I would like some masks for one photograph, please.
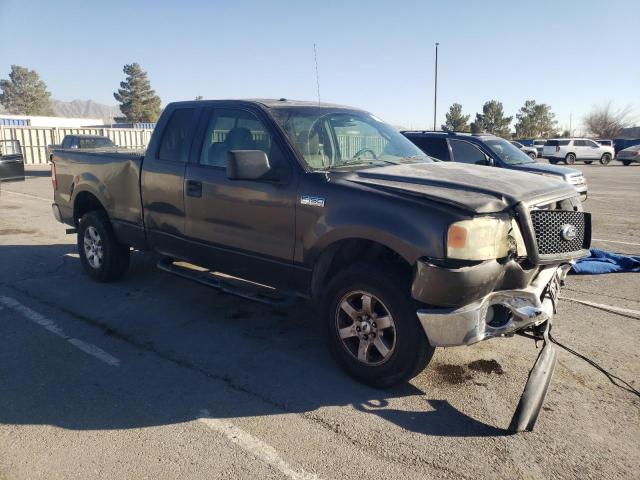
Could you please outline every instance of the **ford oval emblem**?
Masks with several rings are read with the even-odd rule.
[[[575,226],[571,224],[566,224],[561,227],[561,229],[560,233],[563,240],[567,241],[571,241],[575,239],[577,235],[577,230]]]

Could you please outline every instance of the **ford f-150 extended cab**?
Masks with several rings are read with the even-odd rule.
[[[172,102],[163,112],[144,156],[129,153],[62,150],[52,152],[53,215],[76,233],[81,262],[88,274],[100,281],[115,280],[126,272],[131,249],[154,251],[161,256],[160,268],[213,286],[224,286],[217,273],[316,302],[329,348],[338,363],[355,378],[370,385],[385,387],[411,379],[429,363],[435,347],[462,345],[521,333],[544,341],[511,425],[512,430],[532,429],[555,365],[555,350],[547,339],[561,283],[573,260],[585,255],[590,243],[590,216],[583,212],[576,190],[566,183],[531,174],[455,163],[434,162],[394,129],[367,112],[347,107],[282,100]]]

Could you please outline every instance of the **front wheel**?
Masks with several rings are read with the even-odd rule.
[[[575,154],[573,153],[568,153],[565,158],[565,162],[567,165],[571,165],[575,164],[576,158]]]
[[[536,160],[537,158],[537,154],[532,152],[529,152],[528,155],[532,160]]]
[[[600,164],[603,165],[608,165],[610,162],[612,158],[611,154],[607,153],[604,153],[600,159]]]
[[[624,166],[628,166],[631,165],[632,162],[629,160],[623,160],[622,162]]]
[[[104,211],[91,211],[82,217],[79,223],[77,240],[79,256],[84,269],[91,277],[103,282],[113,281],[121,277],[128,269],[130,257],[130,247],[121,244],[117,241],[108,217]]]
[[[325,336],[330,352],[339,365],[356,380],[374,387],[385,388],[407,381],[424,369],[432,357],[434,349],[429,343],[416,314],[416,303],[410,296],[408,282],[390,269],[383,269],[365,264],[356,264],[339,274],[331,280],[323,296],[321,317]]]

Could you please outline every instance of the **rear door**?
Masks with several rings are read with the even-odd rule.
[[[146,152],[141,179],[141,191],[144,210],[144,217],[148,243],[162,254],[179,258],[187,258],[188,248],[184,241],[185,229],[184,176],[198,115],[201,109],[176,106],[173,110],[164,114],[161,122],[156,127],[161,134],[159,138],[154,137]]]
[[[412,136],[407,137],[426,154],[433,158],[444,161],[449,161],[451,158],[449,149],[446,138]]]
[[[587,143],[583,140],[574,140],[573,142],[573,146],[574,146],[573,150],[575,153],[577,159],[581,159],[582,160],[591,158],[589,156],[590,152],[586,151],[588,150],[586,144]]]
[[[196,263],[242,278],[278,287],[286,287],[292,272],[294,250],[296,189],[297,183],[290,152],[269,118],[257,108],[220,105],[205,111],[199,130],[199,140],[186,170],[185,189],[186,233],[191,243],[191,253]],[[262,150],[267,154],[270,164],[276,171],[273,177],[256,180],[229,180],[226,171],[227,152],[232,150]]]
[[[19,140],[4,140],[0,142],[0,182],[13,181],[20,181],[24,180],[24,161]]]

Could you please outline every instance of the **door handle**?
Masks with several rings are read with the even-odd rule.
[[[187,180],[186,183],[186,192],[187,196],[193,197],[197,197],[198,198],[202,196],[202,183],[199,181],[191,180]]]

